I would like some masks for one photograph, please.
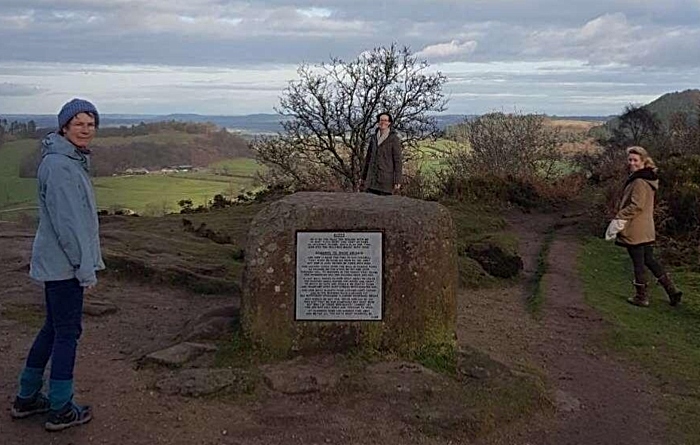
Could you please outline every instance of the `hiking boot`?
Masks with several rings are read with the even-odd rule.
[[[60,431],[75,426],[84,424],[92,420],[92,412],[90,406],[80,406],[71,401],[61,409],[56,411],[52,410],[45,425],[45,429],[48,431]]]
[[[48,398],[43,394],[39,392],[33,398],[24,398],[16,397],[11,410],[11,417],[15,419],[22,419],[37,414],[49,412],[50,408],[50,403]]]
[[[658,278],[657,282],[663,287],[665,291],[668,296],[671,306],[676,306],[680,303],[683,293],[676,287],[667,273]]]
[[[642,307],[648,307],[650,303],[649,304],[649,299],[647,293],[647,283],[640,283],[634,282],[634,287],[635,285],[636,292],[635,296],[627,299],[627,301],[631,304]]]

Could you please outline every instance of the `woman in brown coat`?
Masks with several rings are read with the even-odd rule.
[[[377,116],[377,132],[371,136],[361,176],[360,187],[368,192],[380,195],[389,195],[400,192],[402,173],[402,145],[397,133],[390,128],[393,122],[390,113],[382,113]]]
[[[629,303],[646,308],[649,304],[645,267],[649,269],[666,291],[672,306],[676,306],[681,301],[682,293],[676,288],[668,275],[654,257],[653,246],[655,239],[655,229],[653,217],[655,195],[658,188],[657,169],[652,159],[644,148],[639,146],[632,146],[627,149],[627,162],[630,174],[626,182],[619,210],[610,226],[624,227],[616,235],[616,244],[626,248],[633,262],[636,294],[628,299]]]

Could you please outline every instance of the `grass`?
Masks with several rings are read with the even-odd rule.
[[[549,412],[552,407],[546,396],[545,386],[538,376],[514,373],[506,366],[499,362],[492,360],[488,355],[473,349],[467,348],[454,355],[446,355],[432,351],[427,355],[431,359],[426,363],[421,359],[422,364],[451,378],[455,384],[446,379],[442,385],[452,386],[447,393],[429,389],[426,394],[413,394],[415,421],[423,433],[429,436],[446,439],[444,443],[462,443],[465,436],[472,440],[486,436],[509,424],[527,419],[537,412]]]
[[[254,159],[246,158],[238,158],[234,159],[225,160],[211,164],[209,168],[216,172],[220,173],[227,176],[253,177],[264,167]]]
[[[6,319],[15,321],[32,328],[38,328],[42,326],[44,321],[44,313],[42,307],[37,305],[19,304],[8,304],[0,310],[0,317]]]
[[[243,264],[240,252],[245,245],[249,222],[260,209],[258,205],[245,205],[205,213],[186,215],[168,215],[160,218],[111,216],[101,219],[101,230],[107,273],[125,278],[185,288],[200,294],[220,294],[235,295],[239,293]],[[209,229],[230,237],[231,244],[220,244],[184,230],[183,219],[190,220],[195,228],[204,222]]]
[[[252,186],[254,180],[236,177],[227,177],[205,174],[198,175],[193,173],[181,178],[180,174],[164,175],[123,176],[94,178],[94,184],[97,202],[100,208],[128,208],[138,213],[146,213],[152,216],[158,216],[171,211],[179,210],[178,201],[184,199],[191,199],[195,206],[213,198],[215,194],[236,195],[242,190]]]
[[[504,282],[504,280],[489,275],[477,261],[465,255],[466,248],[474,243],[486,242],[497,245],[509,252],[517,253],[519,239],[514,233],[506,231],[506,222],[496,208],[470,203],[454,201],[446,201],[442,203],[449,209],[455,226],[457,251],[459,255],[458,260],[458,265],[460,284],[463,287],[472,289],[490,287]]]
[[[452,376],[456,376],[458,367],[457,354],[454,345],[426,345],[417,351],[413,359],[427,368],[440,373]]]
[[[537,260],[537,266],[533,280],[533,289],[531,294],[527,300],[527,306],[528,310],[533,316],[538,317],[541,315],[541,309],[544,303],[544,291],[542,285],[544,275],[547,273],[548,267],[548,257],[551,244],[554,238],[554,232],[549,230],[544,239]]]
[[[19,168],[21,160],[35,149],[38,142],[34,140],[25,139],[6,143],[0,147],[0,209],[23,207],[35,205],[36,197],[36,182],[33,178],[19,178]]]
[[[430,140],[420,141],[417,151],[418,157],[416,161],[420,167],[421,172],[428,174],[434,173],[442,169],[445,165],[445,157],[458,148],[458,144],[456,142],[446,139],[438,139],[434,141]]]
[[[166,175],[123,176],[117,177],[99,177],[93,179],[98,207],[102,209],[128,208],[138,213],[159,216],[165,213],[179,210],[178,201],[185,199],[191,199],[195,205],[203,204],[217,194],[236,196],[243,190],[251,190],[254,186],[254,176],[260,167],[256,161],[248,158],[235,158],[214,164],[210,167],[215,171],[221,170],[227,172],[228,176],[205,173],[182,173]],[[36,178],[19,178],[19,167],[22,159],[36,147],[37,141],[26,139],[4,144],[0,149],[0,209],[9,210],[36,206]],[[167,141],[168,133],[145,136],[101,138],[98,145],[122,143],[140,138],[157,137],[160,142]],[[9,219],[13,215],[3,215]]]
[[[440,202],[450,210],[455,226],[456,233],[458,240],[473,240],[481,237],[485,234],[497,232],[502,232],[506,227],[506,220],[498,213],[498,209],[495,209],[491,206],[462,202],[455,200],[447,200]]]
[[[626,299],[632,293],[630,260],[623,249],[596,239],[586,241],[580,254],[579,264],[587,302],[601,312],[610,325],[603,341],[604,345],[623,354],[640,365],[654,378],[662,395],[662,403],[668,415],[673,443],[680,444],[700,443],[700,349],[700,273],[679,272],[673,277],[684,293],[683,303],[677,308],[670,307],[663,291],[659,286],[650,285],[652,305],[648,308],[638,308],[627,304]]]

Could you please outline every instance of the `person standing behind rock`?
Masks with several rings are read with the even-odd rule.
[[[11,417],[18,419],[42,413],[50,413],[44,428],[50,431],[57,431],[88,422],[92,417],[91,407],[76,404],[73,400],[73,378],[78,341],[82,332],[83,290],[97,284],[96,271],[104,268],[100,247],[97,209],[89,172],[89,144],[95,136],[99,123],[99,115],[94,105],[86,100],[73,99],[62,107],[58,115],[58,133],[49,133],[42,142],[42,160],[37,173],[39,196],[39,224],[33,245],[30,272],[32,279],[43,282],[46,305],[46,319],[31,348],[20,376],[19,390],[11,410]],[[48,397],[42,393],[43,375],[50,359],[51,365]]]
[[[384,112],[377,116],[377,130],[370,138],[360,181],[360,189],[372,193],[380,195],[388,195],[400,193],[402,179],[402,144],[396,132],[392,129],[393,119],[389,113]]]

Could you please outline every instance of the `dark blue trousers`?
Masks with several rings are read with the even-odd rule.
[[[31,397],[41,390],[44,370],[51,359],[50,383],[51,385],[49,397],[53,406],[61,406],[72,398],[73,376],[78,340],[82,332],[83,289],[75,278],[69,280],[45,282],[46,318],[43,326],[36,337],[28,355],[25,368],[20,379],[19,397]]]

